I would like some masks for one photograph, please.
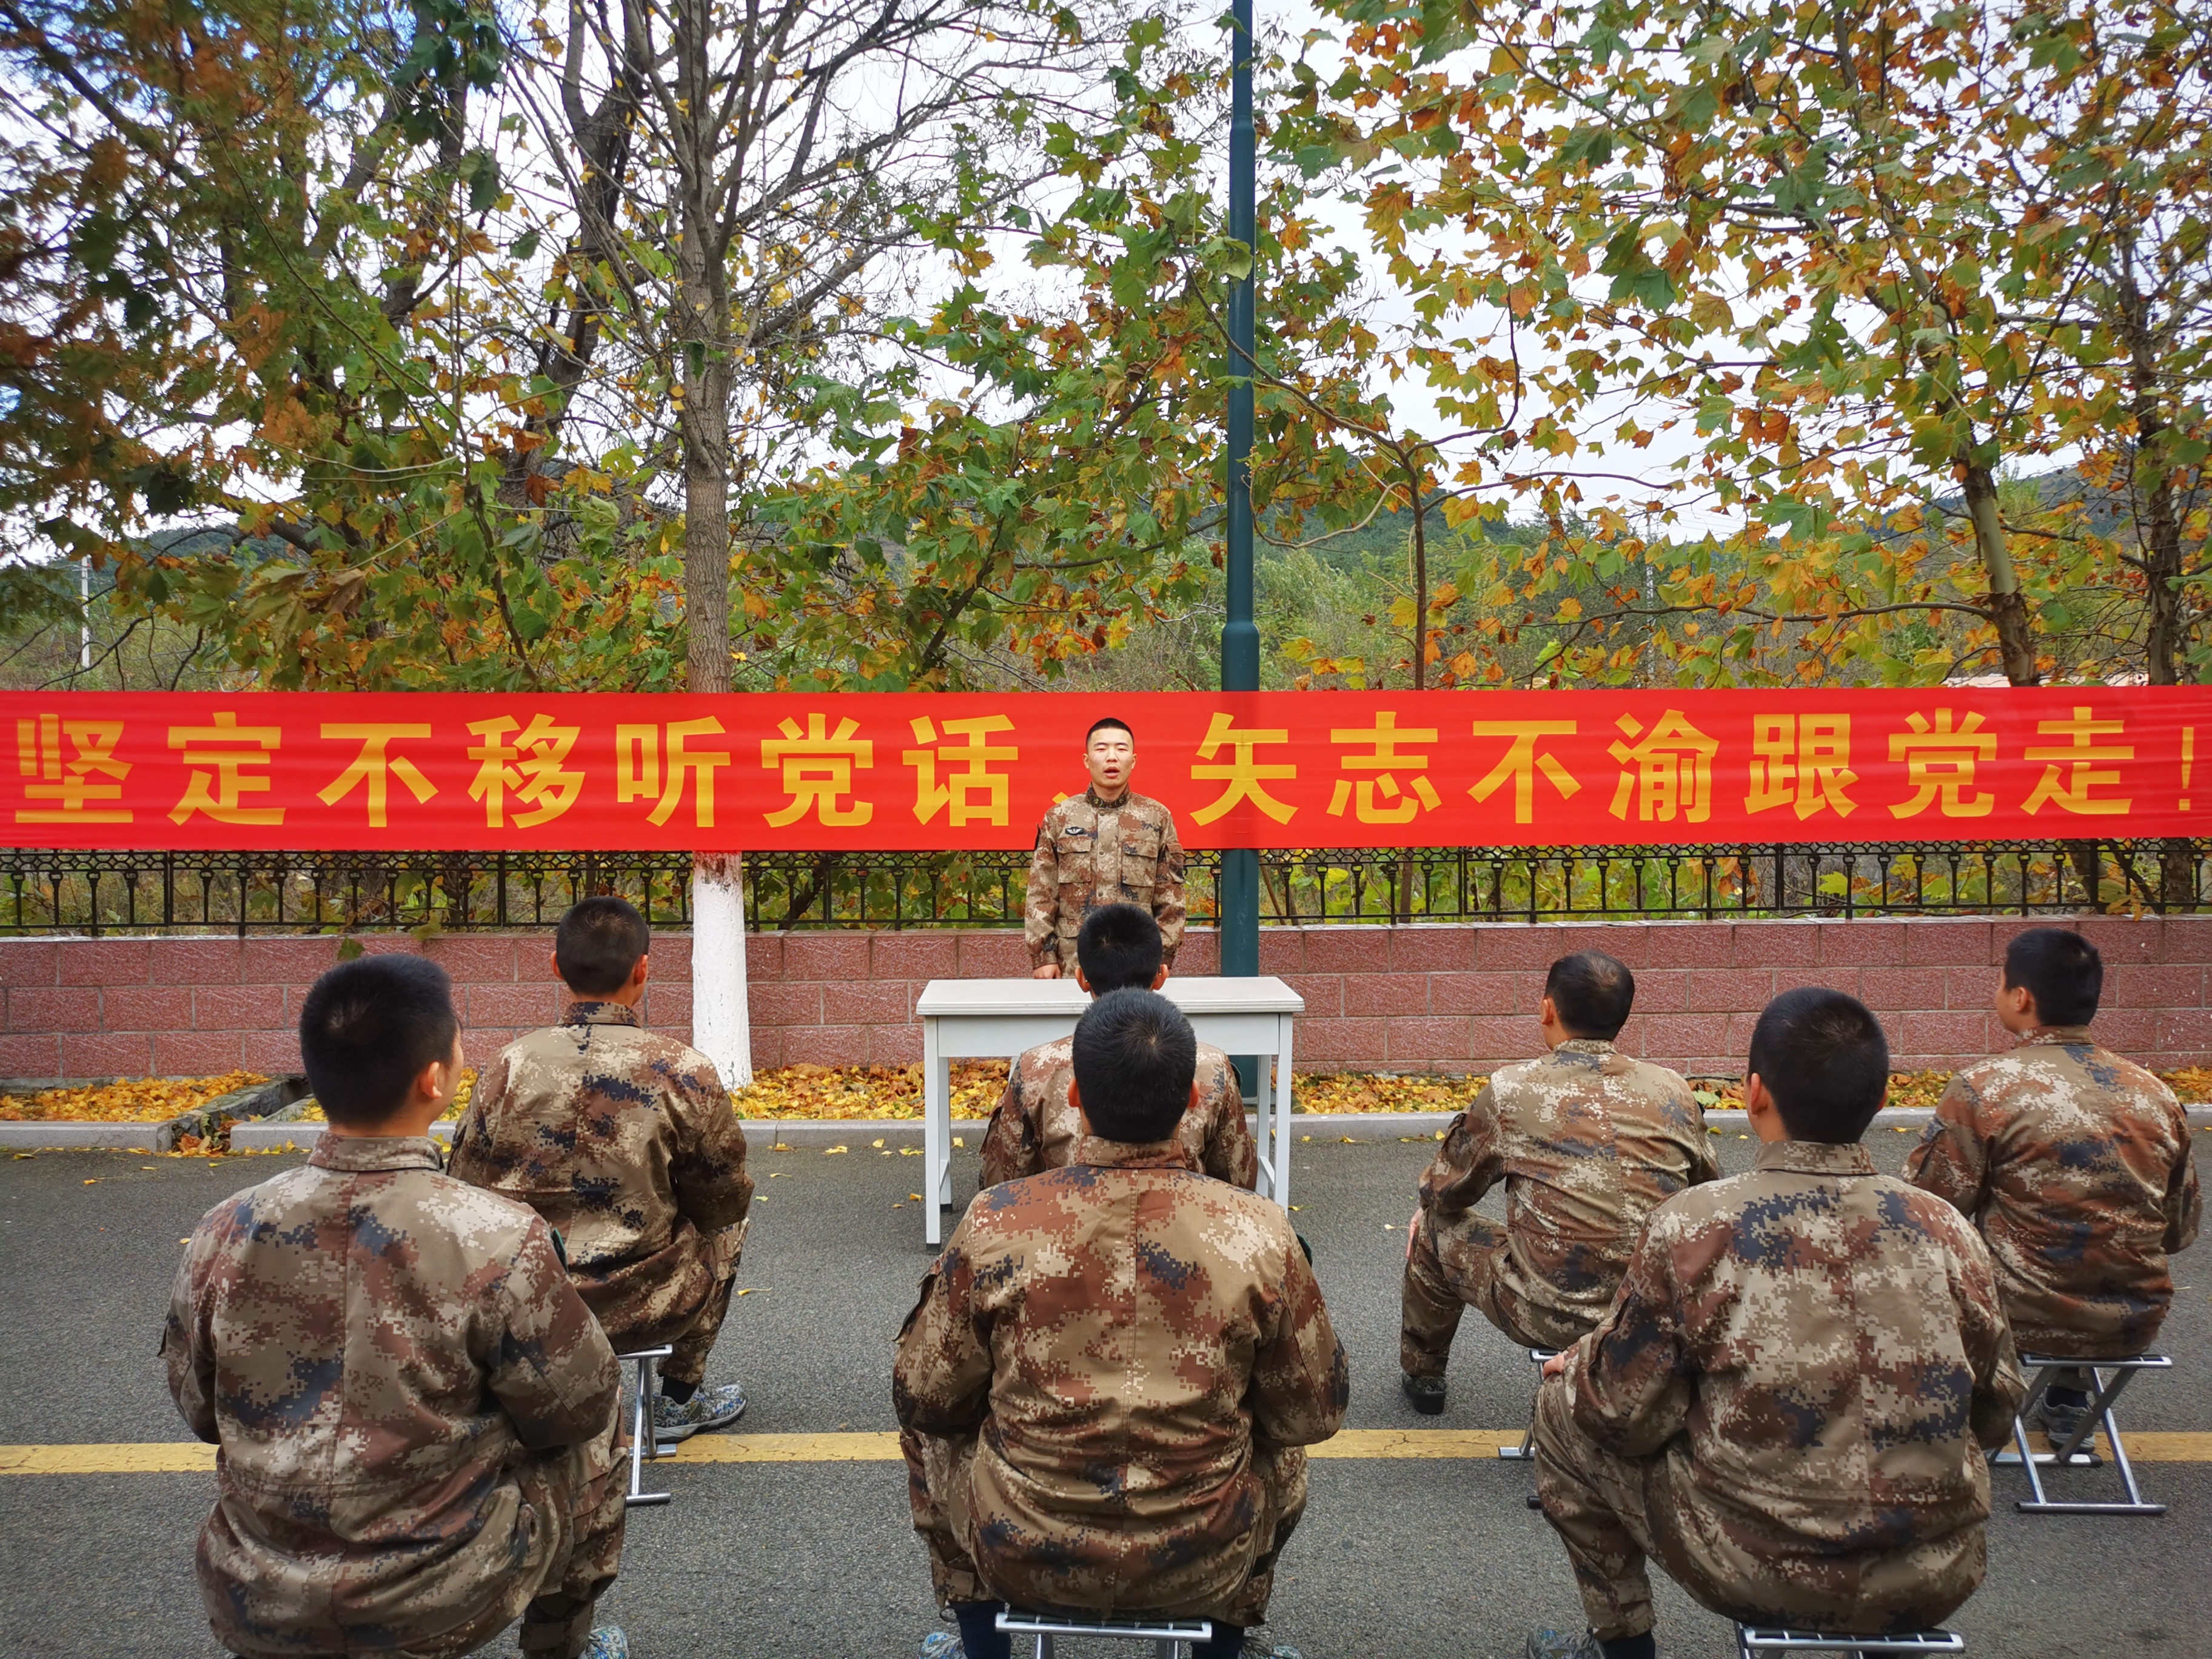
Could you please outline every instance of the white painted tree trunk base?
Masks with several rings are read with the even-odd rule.
[[[692,888],[692,1045],[713,1060],[726,1088],[736,1090],[752,1084],[742,862],[736,854],[696,857]]]

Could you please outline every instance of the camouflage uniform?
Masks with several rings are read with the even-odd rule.
[[[747,1172],[745,1138],[713,1061],[684,1044],[642,1029],[634,1011],[609,1002],[576,1001],[558,1025],[513,1042],[484,1071],[455,1133],[450,1169],[459,1178],[527,1203],[563,1236],[571,1278],[619,1352],[674,1344],[660,1375],[696,1386],[729,1306],[754,1185]]]
[[[1184,859],[1170,810],[1156,801],[1129,791],[1110,804],[1087,791],[1054,805],[1042,820],[1028,879],[1024,936],[1034,968],[1056,962],[1070,978],[1077,970],[1076,942],[1088,913],[1107,904],[1128,902],[1151,912],[1161,929],[1165,962],[1172,965],[1184,927]]]
[[[232,1651],[258,1659],[368,1652],[447,1659],[486,1644],[520,1613],[523,1651],[568,1658],[588,1641],[593,1603],[616,1577],[622,1547],[624,1489],[615,1448],[620,1376],[609,1343],[568,1281],[545,1223],[525,1207],[442,1176],[433,1140],[323,1137],[308,1162],[209,1210],[188,1241],[161,1345],[173,1396],[194,1433],[218,1445],[218,1501],[199,1537],[198,1571],[212,1630]]]
[[[1978,1225],[1993,1256],[2007,1312],[2020,1347],[2029,1352],[2080,1358],[2131,1357],[2154,1341],[2172,1296],[2167,1257],[2195,1240],[2203,1208],[2185,1114],[2171,1091],[2151,1073],[2096,1045],[2084,1026],[2034,1030],[2016,1050],[1956,1073],[1906,1166],[1907,1180],[1948,1200]]]
[[[2025,1389],[1986,1249],[1954,1209],[1876,1170],[1863,1146],[1785,1142],[1761,1146],[1754,1171],[1686,1191],[1651,1214],[1607,1318],[1567,1352],[1565,1374],[1540,1386],[1535,1425],[1538,1498],[1569,1552],[1590,1626],[1601,1638],[1634,1637],[1653,1624],[1645,1557],[1652,1555],[1697,1601],[1726,1616],[1860,1635],[1933,1626],[1961,1604],[1982,1580],[1990,1488],[1983,1449],[2002,1444]]]
[[[1411,1376],[1442,1376],[1463,1305],[1473,1304],[1513,1341],[1531,1347],[1562,1347],[1595,1326],[1609,1307],[1638,1235],[1651,1210],[1686,1187],[1718,1178],[1701,1110],[1686,1081],[1674,1072],[1617,1054],[1610,1042],[1572,1039],[1539,1060],[1503,1067],[1451,1125],[1420,1186],[1421,1210],[1402,1284],[1401,1366]],[[1471,1207],[1501,1178],[1506,1182],[1507,1222],[1501,1228]]]
[[[1188,1168],[1175,1142],[1131,1145],[1085,1138],[1067,1166],[986,1189],[973,1202],[927,1277],[901,1334],[893,1382],[916,1528],[927,1541],[940,1603],[1002,1599],[1029,1608],[1158,1613],[1255,1625],[1264,1618],[1276,1556],[1304,1508],[1306,1445],[1328,1438],[1340,1425],[1349,1393],[1346,1365],[1315,1279],[1281,1208]]]
[[[1073,1072],[1073,1036],[1028,1049],[1015,1060],[1004,1095],[989,1122],[982,1143],[981,1185],[987,1187],[1068,1164],[1082,1133],[1079,1115],[1068,1099]],[[1174,1138],[1190,1167],[1250,1191],[1256,1186],[1259,1155],[1245,1117],[1238,1080],[1227,1056],[1211,1044],[1197,1044],[1197,1103],[1184,1114]]]

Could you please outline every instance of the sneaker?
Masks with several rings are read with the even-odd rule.
[[[630,1650],[624,1632],[617,1626],[595,1627],[578,1659],[629,1659]]]
[[[1530,1632],[1524,1650],[1525,1659],[1603,1659],[1602,1645],[1595,1636],[1587,1629],[1571,1633],[1543,1627]]]
[[[2039,1406],[2037,1415],[2049,1445],[2054,1452],[2067,1445],[2082,1429],[2088,1417],[2089,1397],[2086,1393],[2051,1389]],[[2091,1449],[2085,1440],[2082,1450]]]
[[[1241,1659],[1304,1659],[1300,1650],[1286,1644],[1273,1644],[1260,1637],[1248,1637],[1241,1652]]]
[[[720,1429],[737,1420],[744,1412],[747,1402],[742,1386],[735,1383],[702,1388],[688,1401],[679,1405],[662,1395],[653,1397],[652,1414],[655,1439],[663,1443],[679,1442],[697,1432]]]
[[[923,1637],[921,1645],[921,1659],[965,1659],[964,1650],[958,1632],[941,1631],[932,1631]]]
[[[1446,1407],[1446,1383],[1443,1376],[1418,1376],[1408,1373],[1402,1376],[1402,1389],[1417,1413],[1432,1416],[1441,1414]]]

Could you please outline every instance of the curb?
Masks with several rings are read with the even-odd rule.
[[[237,1123],[231,1131],[231,1148],[236,1152],[272,1152],[291,1146],[303,1152],[310,1151],[325,1130],[325,1124],[317,1121],[289,1121]],[[450,1143],[454,1122],[442,1120],[430,1126],[432,1138]]]

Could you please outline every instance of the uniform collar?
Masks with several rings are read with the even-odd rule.
[[[357,1137],[337,1135],[326,1133],[319,1137],[308,1161],[311,1166],[348,1173],[388,1172],[415,1169],[442,1170],[443,1161],[436,1141],[429,1137]]]
[[[2019,1036],[2020,1046],[2074,1044],[2088,1045],[2095,1042],[2088,1026],[2083,1025],[2045,1025],[2034,1027]]]
[[[642,1023],[634,1008],[617,1003],[592,999],[580,999],[571,1002],[560,1020],[562,1025],[587,1024],[641,1027]]]
[[[1610,1040],[1571,1038],[1563,1042],[1550,1052],[1555,1054],[1607,1055],[1615,1052],[1614,1043]]]
[[[1087,785],[1082,799],[1095,810],[1100,811],[1117,811],[1129,806],[1136,798],[1133,792],[1126,786],[1119,797],[1109,802],[1097,796],[1095,785]]]
[[[1863,1144],[1836,1145],[1793,1140],[1763,1144],[1756,1157],[1756,1170],[1828,1176],[1872,1176],[1877,1171],[1869,1154]]]
[[[1123,1143],[1093,1135],[1079,1137],[1071,1157],[1071,1164],[1103,1167],[1134,1168],[1191,1168],[1189,1153],[1175,1138],[1151,1143]]]

